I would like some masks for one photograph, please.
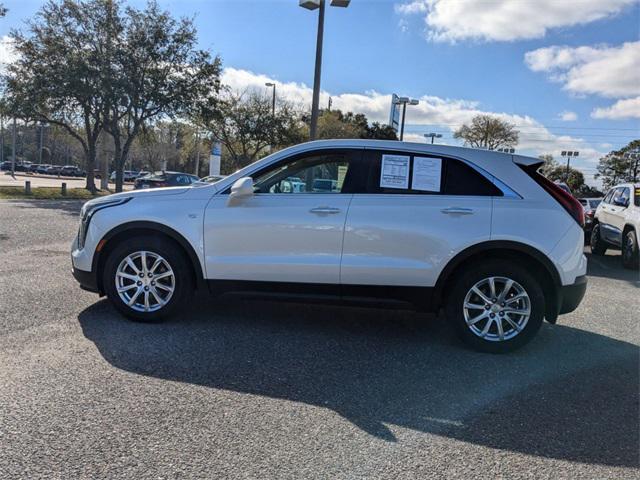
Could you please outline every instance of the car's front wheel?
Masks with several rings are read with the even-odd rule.
[[[622,247],[622,259],[624,267],[630,269],[638,269],[640,266],[640,255],[637,235],[634,230],[630,230],[624,235]]]
[[[544,295],[539,281],[524,267],[505,260],[489,260],[472,265],[464,270],[455,281],[447,302],[446,309],[447,317],[453,324],[462,340],[474,349],[491,353],[505,353],[521,347],[530,341],[538,331],[543,321],[545,306]]]
[[[110,253],[105,264],[103,282],[106,294],[115,307],[124,315],[136,321],[152,322],[173,314],[185,301],[192,289],[192,279],[188,264],[188,260],[178,245],[168,239],[158,238],[136,237],[116,246]]]

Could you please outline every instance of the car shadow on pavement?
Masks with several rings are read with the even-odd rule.
[[[140,375],[304,403],[333,410],[364,431],[386,441],[398,441],[399,427],[435,434],[498,449],[572,461],[630,467],[639,465],[639,348],[634,345],[570,327],[544,324],[537,338],[525,348],[508,355],[481,354],[464,348],[441,319],[431,319],[409,312],[287,304],[222,298],[215,300],[199,299],[181,317],[159,324],[140,324],[125,320],[104,300],[85,309],[78,317],[85,336],[94,343],[106,361],[117,368]]]
[[[588,275],[592,276],[612,279],[625,281],[640,287],[640,271],[623,268],[622,259],[619,251],[609,251],[605,256],[592,255],[590,248],[586,248],[585,252],[588,262]]]

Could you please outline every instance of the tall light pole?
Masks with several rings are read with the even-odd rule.
[[[276,84],[271,82],[268,82],[264,84],[267,87],[272,87],[272,115],[275,116],[275,112],[276,94]]]
[[[431,139],[431,144],[434,144],[434,138],[441,138],[442,136],[442,134],[436,133],[427,133],[429,134],[424,134],[425,139],[430,137]]]
[[[402,114],[400,129],[400,141],[404,140],[403,139],[405,121],[406,111],[407,104],[412,105],[418,105],[419,101],[416,99],[412,99],[408,97],[398,97],[395,101],[397,105],[403,105]]]
[[[567,163],[566,164],[565,183],[568,183],[570,167],[570,161],[572,157],[578,157],[579,155],[579,151],[562,151],[561,153],[561,157],[566,159]]]
[[[313,91],[310,130],[310,139],[315,140],[317,133],[317,124],[319,112],[319,100],[321,77],[322,51],[323,43],[324,26],[325,4],[325,0],[300,0],[299,5],[304,8],[311,10],[319,9],[316,49],[316,53]],[[336,7],[348,7],[350,0],[330,0],[330,5]]]

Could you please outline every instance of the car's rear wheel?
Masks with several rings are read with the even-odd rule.
[[[600,225],[596,223],[593,227],[591,234],[590,244],[592,253],[595,255],[601,256],[605,255],[607,249],[607,245],[605,241],[601,237]]]
[[[447,317],[454,325],[460,338],[468,345],[480,351],[492,353],[505,353],[521,347],[530,341],[538,331],[543,321],[545,305],[543,291],[539,282],[526,268],[505,260],[492,260],[474,264],[464,270],[455,282],[447,301],[446,309]]]
[[[624,267],[630,269],[636,269],[640,268],[640,255],[637,235],[634,230],[630,230],[624,235],[622,247],[622,259]]]
[[[124,315],[136,321],[150,322],[157,321],[174,313],[185,301],[192,289],[192,278],[187,259],[179,246],[168,239],[160,238],[136,237],[117,246],[110,253],[105,264],[103,282],[106,294],[115,307]]]

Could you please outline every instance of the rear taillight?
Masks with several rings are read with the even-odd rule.
[[[537,172],[537,164],[535,168],[531,167],[522,167],[524,171],[557,201],[572,217],[581,227],[584,227],[584,215],[585,215],[583,207],[579,201],[569,193],[562,189],[561,187]]]

